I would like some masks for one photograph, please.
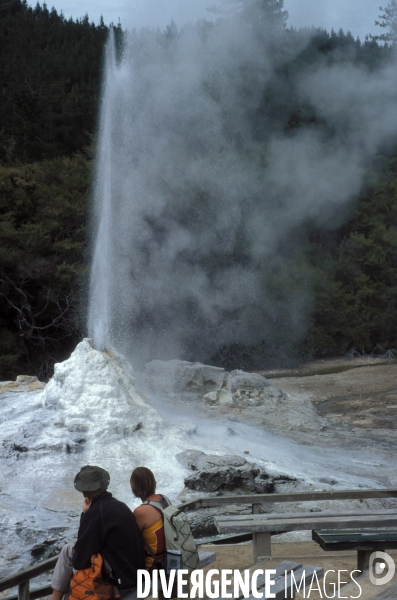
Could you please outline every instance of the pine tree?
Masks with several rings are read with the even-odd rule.
[[[393,44],[397,42],[397,0],[390,0],[388,5],[384,9],[383,7],[379,7],[382,13],[379,17],[380,21],[375,21],[375,25],[377,25],[387,30],[387,32],[382,34],[378,36],[371,36],[371,38],[375,40],[389,42]]]

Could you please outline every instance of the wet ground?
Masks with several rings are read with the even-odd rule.
[[[286,401],[271,408],[271,404],[262,407],[242,408],[238,406],[226,407],[200,407],[202,414],[214,418],[225,418],[254,426],[292,440],[303,445],[352,449],[360,451],[380,451],[390,456],[395,454],[395,430],[397,426],[397,360],[371,357],[349,359],[343,358],[312,362],[293,369],[284,369],[258,372],[289,397],[290,409],[286,412]],[[305,421],[299,424],[299,419],[285,419],[285,413],[292,417],[306,414]],[[314,404],[315,412],[311,418],[307,402]],[[273,422],[269,424],[265,410],[272,412]]]
[[[297,367],[289,369],[274,369],[259,371],[262,375],[269,379],[274,379],[290,377],[302,377],[319,375],[334,374],[365,367],[372,366],[388,365],[397,363],[397,361],[389,358],[379,357],[365,357],[347,358],[345,357],[314,361],[302,364]]]
[[[314,402],[319,414],[327,418],[334,424],[349,426],[353,431],[368,430],[385,430],[386,435],[395,430],[397,425],[397,360],[367,359],[360,358],[349,361],[345,359],[324,361],[303,366],[299,372],[261,373],[265,376],[272,375],[272,383],[284,391],[295,395],[299,394],[307,397]]]
[[[186,415],[178,410],[179,419],[192,421],[195,410],[200,417],[185,442],[208,452],[215,451],[226,454],[240,453],[253,462],[263,461],[271,471],[294,474],[313,489],[372,487],[392,487],[397,485],[397,473],[395,453],[395,430],[397,423],[397,361],[393,360],[359,358],[312,362],[297,369],[263,372],[264,377],[273,378],[270,382],[295,399],[312,402],[325,424],[313,431],[289,430],[269,430],[257,421],[257,408],[237,412],[232,408],[224,408],[218,412],[203,403],[184,405]],[[3,576],[32,561],[32,545],[50,540],[55,546],[77,528],[78,514],[70,514],[70,503],[61,497],[61,513],[57,516],[46,504],[47,496],[39,492],[41,475],[50,467],[38,460],[31,464],[36,487],[32,487],[23,467],[28,467],[30,453],[23,452],[11,457],[5,456],[2,467],[5,481],[10,480],[10,491],[3,490],[0,496],[0,511],[2,515],[2,529],[0,537],[0,570]],[[22,394],[33,383],[23,380],[18,383],[23,389],[9,389],[10,383],[1,398],[3,417],[7,420],[5,410],[11,391],[16,392],[15,399],[10,406],[10,417],[20,410],[22,418],[31,423],[38,410],[30,412],[35,397]],[[177,405],[173,404],[169,409],[169,418],[175,426]],[[15,512],[15,495],[21,498]],[[30,485],[28,494],[21,487]],[[80,456],[79,461],[87,461],[86,456]],[[56,522],[50,521],[51,514]]]

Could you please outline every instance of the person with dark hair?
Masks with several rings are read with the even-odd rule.
[[[163,521],[161,508],[155,505],[158,504],[164,508],[170,505],[167,498],[160,494],[156,494],[156,481],[153,472],[149,469],[145,467],[137,467],[132,473],[130,480],[131,489],[134,495],[142,500],[142,504],[135,509],[134,512],[137,524],[141,531],[147,546],[146,549],[146,570],[152,570],[155,560],[164,563],[165,559],[166,546]]]
[[[52,582],[53,593],[52,600],[61,600],[64,594],[69,591],[70,583],[74,571],[82,570],[91,566],[91,555],[100,553],[107,569],[111,572],[115,582],[122,596],[127,592],[133,591],[136,587],[137,581],[137,570],[145,568],[144,542],[134,515],[128,506],[114,498],[111,493],[106,491],[110,481],[109,472],[97,466],[85,465],[74,478],[74,488],[83,494],[84,498],[76,544],[67,544],[63,547],[53,573]]]

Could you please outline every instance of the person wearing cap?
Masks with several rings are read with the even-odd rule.
[[[100,553],[106,565],[110,567],[116,583],[122,595],[135,589],[137,581],[137,569],[145,569],[145,556],[143,539],[134,515],[128,506],[114,498],[111,493],[106,491],[110,481],[109,472],[97,466],[85,465],[77,474],[74,481],[74,486],[76,490],[83,493],[84,500],[76,544],[67,544],[63,547],[53,573],[52,584],[53,591],[52,600],[60,600],[69,591],[70,583],[74,570],[87,569],[91,564],[91,555]]]

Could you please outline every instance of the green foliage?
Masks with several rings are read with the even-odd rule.
[[[281,29],[285,29],[288,13],[284,9],[284,0],[220,0],[220,3],[215,4],[207,10],[216,14],[226,16],[231,16],[237,13],[243,14],[252,25],[257,26],[269,25]]]
[[[51,373],[53,362],[57,359],[63,358],[81,336],[79,321],[79,304],[81,291],[87,274],[83,262],[86,240],[86,228],[90,166],[87,160],[80,154],[69,158],[61,158],[17,168],[0,167],[0,312],[1,316],[0,379],[15,377],[18,371],[29,370],[46,377]]]
[[[85,294],[87,275],[85,261],[89,187],[91,167],[86,148],[91,147],[98,114],[103,47],[109,30],[102,21],[97,27],[87,17],[78,21],[68,20],[45,5],[31,8],[25,0],[10,0],[0,5],[0,78],[2,97],[0,104],[0,332],[0,379],[13,378],[19,373],[35,373],[46,379],[51,373],[54,360],[63,360],[81,337],[81,296]],[[378,343],[387,348],[397,347],[397,159],[385,164],[381,179],[359,198],[349,223],[335,232],[308,229],[306,241],[301,242],[302,253],[288,252],[289,239],[280,251],[280,264],[248,265],[247,242],[244,225],[229,254],[222,251],[207,260],[206,271],[215,280],[219,269],[227,262],[256,269],[263,292],[262,304],[251,309],[271,316],[272,326],[261,343],[252,345],[249,339],[222,347],[209,359],[230,368],[259,368],[265,364],[279,366],[291,353],[304,358],[342,354],[356,346],[369,351]],[[282,0],[231,0],[232,11],[240,10],[245,18],[241,21],[264,47],[271,47],[274,70],[264,82],[260,102],[253,108],[250,96],[252,73],[246,72],[247,82],[239,91],[255,140],[248,145],[231,130],[230,141],[239,148],[241,159],[266,169],[266,142],[275,131],[284,134],[314,124],[332,135],[313,107],[302,100],[298,87],[302,75],[321,65],[355,64],[375,72],[390,57],[392,47],[378,45],[375,40],[360,42],[347,33],[316,30],[301,32],[286,28],[286,16]],[[218,201],[202,189],[183,190],[183,207],[177,197],[170,198],[181,222],[195,222],[197,228],[211,226],[212,203]],[[379,38],[393,43],[397,0],[390,1],[378,23],[390,31]],[[166,49],[179,32],[174,23],[163,33],[157,33]],[[214,101],[218,101],[218,77],[209,75],[205,83],[213,92]],[[293,349],[287,344],[292,330],[301,339],[308,327],[305,341]],[[122,53],[122,32],[120,26],[115,29],[118,53]],[[272,309],[290,303],[287,319]],[[200,23],[203,37],[216,23]]]
[[[345,228],[343,237],[330,254],[323,248],[316,248],[317,263],[322,262],[315,267],[315,300],[311,327],[303,348],[316,356],[331,356],[337,354],[342,354],[355,347],[370,353],[378,343],[387,350],[397,346],[397,159],[393,159],[388,164],[378,183],[370,189],[358,199],[353,217]]]
[[[387,30],[386,32],[378,36],[371,36],[373,40],[378,40],[395,44],[397,40],[397,0],[390,0],[388,4],[385,8],[379,7],[382,13],[379,17],[380,20],[374,23],[382,28]]]
[[[108,34],[108,28],[102,23],[96,27],[87,17],[78,21],[67,20],[53,8],[50,12],[45,4],[31,8],[26,1],[15,0],[0,7],[0,53],[3,58],[0,68],[0,84],[2,92],[0,107],[0,164],[20,164],[77,152],[87,146],[94,131],[99,100],[101,69],[104,42]]]
[[[332,137],[333,129],[326,124],[322,116],[319,116],[311,104],[300,99],[301,95],[299,89],[302,79],[306,75],[314,68],[329,66],[352,64],[364,67],[369,71],[374,71],[382,66],[389,60],[392,48],[379,46],[375,41],[367,41],[363,43],[358,39],[354,39],[350,33],[345,34],[341,29],[337,35],[334,31],[330,33],[320,29],[312,29],[308,38],[306,32],[290,30],[285,31],[282,49],[285,53],[278,48],[271,53],[278,53],[279,57],[273,75],[264,87],[262,101],[255,112],[251,116],[252,126],[257,140],[266,140],[270,132],[294,132],[297,128],[316,125],[317,130],[323,129],[326,135]],[[287,51],[291,46],[297,49],[292,58]]]

